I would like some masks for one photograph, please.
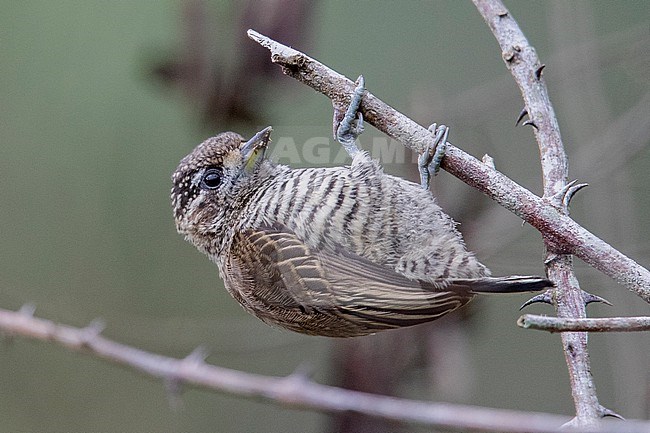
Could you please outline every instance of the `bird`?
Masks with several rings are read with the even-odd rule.
[[[421,181],[421,185],[385,173],[378,162],[350,143],[362,129],[362,118],[354,116],[354,100],[337,135],[352,157],[350,166],[295,168],[276,163],[265,157],[272,129],[268,126],[247,140],[235,132],[225,132],[204,141],[182,159],[172,176],[171,200],[177,231],[216,264],[226,289],[245,310],[267,323],[304,334],[332,337],[355,337],[432,321],[466,304],[478,293],[504,293],[537,291],[553,285],[547,279],[535,276],[490,277],[490,271],[467,249],[455,222],[440,207],[428,187],[428,178]],[[448,128],[434,127],[437,144],[447,139]],[[431,156],[420,157],[421,165],[431,163]]]

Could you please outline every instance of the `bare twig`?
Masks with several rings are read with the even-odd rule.
[[[442,168],[485,194],[538,229],[548,241],[564,252],[573,254],[614,279],[650,303],[650,272],[603,241],[560,212],[547,201],[533,194],[491,167],[449,143],[447,152],[442,162]],[[250,29],[247,35],[271,51],[271,60],[281,66],[284,73],[306,84],[330,98],[337,107],[348,103],[354,87],[354,82],[301,52],[286,46]],[[415,151],[420,152],[428,147],[433,139],[429,131],[366,91],[360,108],[365,121]]]
[[[568,215],[568,206],[570,198],[568,184],[568,159],[564,150],[558,124],[541,71],[544,66],[516,22],[500,0],[474,0],[475,5],[492,31],[500,46],[503,59],[520,89],[530,121],[535,125],[534,132],[539,147],[543,178],[544,196],[563,214]],[[599,403],[591,371],[587,345],[587,333],[562,333],[563,347],[569,374],[576,415],[573,421],[576,425],[587,425],[595,423],[604,416],[605,411]],[[548,277],[557,284],[552,297],[559,318],[582,319],[586,317],[586,305],[582,291],[574,274],[572,256],[545,237],[545,245],[547,250],[545,263]]]
[[[599,318],[563,318],[526,314],[520,317],[517,322],[518,326],[530,329],[543,330],[551,332],[583,331],[586,332],[623,332],[650,331],[650,317],[621,317]]]
[[[175,399],[182,385],[189,385],[242,397],[259,398],[288,407],[326,412],[353,412],[398,422],[418,424],[463,431],[508,432],[555,432],[568,418],[563,416],[531,412],[525,412],[408,400],[347,390],[315,383],[303,374],[296,373],[286,377],[273,377],[247,373],[207,364],[204,360],[207,355],[200,349],[181,360],[152,353],[113,341],[99,335],[99,327],[76,328],[33,317],[33,309],[15,312],[0,308],[0,332],[6,335],[27,338],[51,343],[123,366],[129,367],[146,375],[163,380],[173,390]],[[617,432],[636,433],[647,432],[650,427],[650,422],[638,421],[619,422],[613,421],[590,431],[608,433]]]

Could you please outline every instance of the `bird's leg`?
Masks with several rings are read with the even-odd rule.
[[[434,140],[430,146],[418,157],[418,167],[420,175],[421,187],[428,190],[431,175],[436,175],[440,168],[440,164],[447,148],[447,139],[449,132],[449,128],[443,124],[439,126],[435,123],[428,128],[434,137]]]
[[[335,126],[335,137],[343,146],[350,156],[354,157],[360,150],[356,143],[357,138],[363,131],[363,117],[359,109],[365,88],[365,82],[362,74],[356,81],[357,84],[351,98],[350,103],[338,126]],[[428,189],[431,175],[436,175],[438,172],[447,147],[447,139],[449,132],[449,128],[444,125],[438,126],[435,122],[429,128],[434,137],[433,143],[418,157],[418,166],[420,174],[421,185],[424,189]],[[337,114],[335,111],[335,125],[337,121]]]
[[[365,85],[363,76],[359,76],[356,83],[357,84],[345,113],[336,130],[335,138],[340,142],[351,157],[354,157],[360,150],[355,141],[363,131],[363,118],[362,114],[359,110],[363,92],[365,91]]]

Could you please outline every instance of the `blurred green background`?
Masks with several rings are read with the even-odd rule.
[[[100,316],[107,324],[105,336],[162,354],[183,357],[200,344],[211,350],[210,363],[263,374],[285,375],[307,364],[320,382],[345,385],[355,351],[364,350],[367,362],[401,363],[390,385],[368,388],[407,397],[572,414],[570,391],[559,336],[518,329],[515,325],[524,296],[486,297],[455,317],[407,334],[379,335],[345,343],[272,329],[245,313],[225,291],[214,266],[175,232],[169,201],[170,175],[180,158],[207,136],[232,128],[247,136],[269,124],[277,137],[291,137],[298,144],[310,138],[331,136],[331,107],[327,98],[280,74],[267,55],[244,36],[249,26],[304,51],[353,79],[363,72],[369,90],[424,125],[436,121],[451,125],[451,142],[478,157],[489,152],[499,169],[536,193],[541,192],[537,147],[529,127],[513,128],[523,102],[502,61],[496,42],[470,1],[263,2],[178,0],[150,1],[0,1],[0,244],[0,308],[16,309],[26,302],[35,303],[38,316],[81,327]],[[506,2],[546,66],[545,74],[570,158],[571,177],[592,185],[573,200],[572,217],[641,264],[650,265],[648,224],[650,171],[650,9],[647,1]],[[46,344],[17,340],[0,345],[0,432],[253,431],[311,432],[396,430],[400,428],[298,411],[202,391],[186,390],[182,409],[170,409],[163,384],[129,371]],[[543,248],[537,231],[444,172],[433,181],[441,203],[460,223],[468,244],[496,274],[543,273]],[[590,335],[592,367],[601,403],[626,417],[647,418],[650,414],[650,344],[646,334]],[[648,304],[576,259],[577,274],[583,288],[611,300],[615,307],[589,306],[590,316],[648,314]],[[415,179],[414,167],[388,163],[385,170]],[[382,135],[369,126],[361,142],[368,144]],[[532,306],[527,312],[553,314],[549,306]],[[375,368],[362,362],[360,372]]]

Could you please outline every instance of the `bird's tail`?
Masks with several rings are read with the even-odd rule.
[[[538,291],[553,286],[552,282],[544,278],[536,276],[508,276],[506,277],[489,277],[467,280],[453,280],[452,285],[459,283],[466,284],[471,292],[478,293],[513,293]]]

